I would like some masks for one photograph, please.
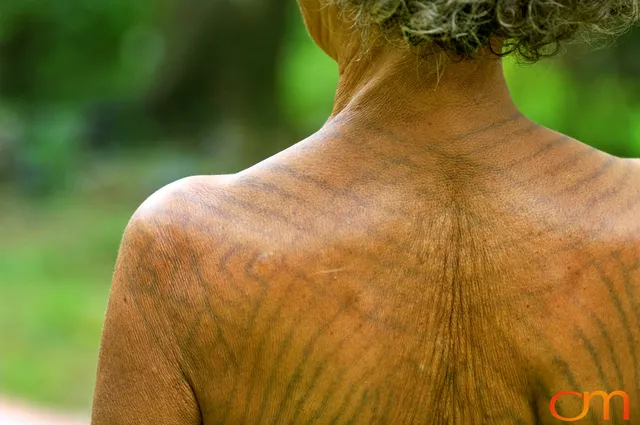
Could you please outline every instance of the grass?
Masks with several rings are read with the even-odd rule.
[[[2,346],[0,353],[0,382],[3,390],[32,400],[69,407],[86,407],[90,404],[100,335],[113,265],[121,233],[131,213],[131,205],[89,207],[75,199],[63,210],[34,211],[18,216],[4,217],[3,228],[9,222],[13,228],[7,232],[14,236],[3,240],[0,248],[0,339]],[[24,233],[19,237],[19,229],[24,229]]]

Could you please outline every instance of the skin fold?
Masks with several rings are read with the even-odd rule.
[[[117,262],[101,346],[92,425],[393,424],[465,425],[476,424],[548,425],[565,423],[551,416],[549,400],[558,392],[625,391],[629,397],[630,421],[624,421],[622,397],[611,398],[610,422],[603,422],[605,403],[595,398],[581,424],[640,424],[640,161],[614,157],[528,120],[515,107],[505,82],[500,58],[490,55],[455,63],[440,53],[423,58],[386,41],[366,46],[335,9],[313,0],[299,1],[304,20],[315,43],[339,63],[340,80],[331,117],[317,133],[270,158],[233,175],[188,177],[154,193],[136,212],[127,226]],[[580,398],[570,395],[557,401],[557,413],[575,418],[584,409]]]

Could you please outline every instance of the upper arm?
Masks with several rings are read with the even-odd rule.
[[[146,424],[161,425],[188,425],[200,423],[200,415],[193,391],[185,375],[182,362],[183,353],[182,334],[189,326],[190,309],[187,266],[180,261],[178,236],[167,215],[167,211],[147,201],[134,216],[128,226],[121,245],[112,284],[102,338],[92,416],[92,425]]]

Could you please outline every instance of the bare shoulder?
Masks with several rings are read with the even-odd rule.
[[[242,184],[238,175],[195,176],[184,178],[162,188],[146,199],[133,215],[126,229],[121,248],[122,265],[136,263],[143,266],[155,276],[154,284],[159,286],[158,292],[165,292],[167,302],[178,303],[179,307],[193,311],[196,316],[204,310],[211,311],[227,310],[228,304],[217,305],[217,300],[210,301],[211,294],[224,292],[228,301],[237,296],[247,296],[246,280],[252,281],[251,271],[256,262],[264,257],[264,253],[278,245],[283,231],[270,219],[266,206],[270,201],[262,189]],[[269,205],[277,210],[278,205]]]
[[[221,247],[232,233],[222,206],[224,187],[230,176],[193,176],[176,181],[160,189],[147,198],[133,214],[124,232],[114,275],[114,287],[126,287],[127,292],[145,308],[156,310],[154,314],[165,315],[164,326],[188,328],[197,317],[197,312],[202,309],[203,297],[199,281],[216,255],[221,255]]]
[[[622,178],[616,182],[620,186],[619,190],[622,196],[620,198],[620,209],[627,217],[631,226],[640,232],[640,159],[630,158],[620,159],[622,172]]]
[[[210,178],[191,177],[168,185],[150,196],[134,213],[124,233],[118,255],[108,305],[101,345],[93,412],[93,423],[174,423],[186,424],[199,423],[198,406],[187,376],[188,364],[184,359],[189,353],[189,341],[206,305],[201,283],[201,262],[199,253],[203,244],[193,237],[195,227],[203,228],[202,205],[215,186]],[[210,213],[210,227],[216,227],[216,221]]]
[[[270,186],[259,175],[256,181],[240,178],[236,175],[190,177],[168,185],[152,195],[140,206],[132,218],[125,235],[123,249],[133,245],[139,260],[161,283],[152,283],[152,279],[135,279],[136,285],[154,284],[160,287],[152,292],[154,299],[144,305],[159,303],[166,317],[162,326],[169,327],[175,344],[182,351],[180,367],[206,409],[201,413],[208,423],[222,423],[230,389],[241,386],[238,376],[243,374],[242,364],[253,350],[249,349],[251,341],[262,338],[267,330],[260,326],[259,312],[273,295],[277,272],[282,262],[283,241],[286,237],[286,214],[277,215],[276,211],[287,210],[268,194]]]
[[[630,212],[629,216],[632,223],[632,231],[635,238],[636,256],[637,254],[638,263],[640,263],[640,158],[634,158],[632,159],[627,159],[627,161],[631,170],[630,174],[631,176],[629,183],[630,198],[628,202]]]
[[[619,158],[622,162],[627,164],[631,169],[634,176],[636,180],[636,182],[640,182],[640,158]]]
[[[249,184],[237,174],[223,175],[194,176],[181,179],[158,190],[143,202],[134,214],[127,227],[125,238],[137,240],[139,236],[153,239],[158,247],[182,257],[187,253],[206,256],[209,261],[213,261],[212,255],[223,255],[228,245],[250,245],[256,243],[266,235],[280,234],[282,229],[278,229],[269,213],[279,208],[263,184]]]
[[[135,212],[129,226],[148,228],[156,226],[167,226],[178,229],[180,223],[199,211],[205,204],[210,203],[217,193],[221,192],[232,178],[232,175],[213,175],[209,176],[192,176],[183,178],[167,185],[158,190],[146,199]]]

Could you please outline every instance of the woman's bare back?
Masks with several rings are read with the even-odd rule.
[[[549,401],[558,392],[626,391],[630,400],[631,422],[640,421],[640,169],[635,161],[613,158],[563,137],[549,136],[536,155],[523,155],[523,161],[539,161],[531,175],[509,166],[487,168],[460,155],[419,163],[419,156],[390,155],[378,162],[350,160],[350,149],[331,155],[331,141],[305,142],[237,175],[200,179],[191,191],[197,199],[190,213],[199,233],[189,236],[197,269],[202,316],[189,332],[187,366],[205,424],[544,424],[563,423],[552,416]],[[556,401],[556,415],[577,417],[583,409],[581,399],[568,395]],[[604,404],[594,400],[584,423],[602,423]],[[611,398],[612,423],[623,423],[622,397]]]

